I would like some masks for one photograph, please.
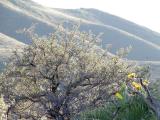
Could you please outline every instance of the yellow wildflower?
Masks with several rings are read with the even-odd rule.
[[[142,88],[141,84],[136,82],[132,82],[132,86],[137,90],[141,90]]]
[[[116,92],[115,95],[118,99],[123,99],[123,96],[118,92]]]
[[[148,80],[144,80],[143,83],[145,86],[148,86],[149,82]]]
[[[136,77],[136,74],[134,73],[129,73],[127,77],[129,78],[127,79],[132,79]]]

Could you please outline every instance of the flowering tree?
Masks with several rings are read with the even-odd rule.
[[[129,72],[133,71],[133,66],[129,64],[124,60],[119,59],[122,55],[122,51],[118,53],[119,56],[110,55],[107,51],[103,50],[96,45],[100,43],[100,38],[90,33],[83,32],[79,32],[76,28],[72,30],[67,30],[62,27],[59,27],[56,32],[52,34],[47,38],[38,38],[36,35],[32,36],[33,40],[33,44],[25,47],[21,53],[15,52],[14,56],[11,57],[10,62],[5,70],[1,76],[1,92],[4,96],[4,100],[9,107],[6,112],[8,119],[26,119],[35,120],[40,119],[44,117],[49,119],[64,120],[69,120],[73,115],[77,114],[82,111],[89,107],[94,107],[104,105],[109,98],[119,90],[122,84],[128,80],[127,75]]]

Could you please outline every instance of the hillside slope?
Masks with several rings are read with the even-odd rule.
[[[12,54],[13,51],[17,49],[18,50],[22,48],[25,44],[18,41],[8,36],[1,33],[0,34],[0,58],[5,57],[6,57],[11,54]]]
[[[17,50],[20,51],[25,45],[25,44],[18,41],[4,34],[0,33],[0,72],[1,70],[2,69],[4,65],[3,66],[3,62],[7,60],[7,58],[11,56],[13,53],[13,51]]]
[[[112,15],[108,13],[94,9],[87,9],[81,8],[83,9],[72,10],[74,9],[60,9],[58,10],[68,14],[75,16],[80,17],[84,19],[90,20],[97,23],[105,25],[109,25],[120,29],[128,32],[129,33],[136,35],[140,37],[156,44],[160,45],[160,34],[149,29],[145,27],[141,26],[138,25],[134,23],[119,17],[114,15]]]
[[[131,52],[128,57],[130,59],[137,60],[141,60],[160,61],[160,34],[152,31],[146,28],[113,15],[106,13],[93,9],[81,9],[71,10],[57,9],[47,8],[37,4],[29,0],[0,0],[0,16],[1,14],[0,21],[0,32],[12,37],[25,43],[30,43],[30,40],[23,34],[17,34],[16,31],[17,30],[30,27],[32,24],[37,23],[35,31],[40,35],[46,35],[53,31],[58,23],[64,22],[64,25],[69,26],[74,23],[79,23],[81,20],[81,25],[80,30],[85,31],[92,30],[94,34],[104,33],[102,37],[102,46],[105,47],[107,43],[112,45],[111,53],[115,53],[118,48],[125,47],[131,45],[133,48]]]

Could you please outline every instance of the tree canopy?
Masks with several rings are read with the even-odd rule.
[[[10,119],[31,119],[35,120],[43,118],[54,119],[59,120],[70,119],[74,115],[78,114],[79,112],[83,111],[87,108],[94,108],[98,106],[103,106],[109,99],[114,94],[119,90],[123,83],[129,79],[127,77],[128,73],[133,72],[134,65],[129,64],[124,60],[120,59],[127,50],[122,49],[117,53],[117,57],[111,54],[106,50],[104,50],[99,46],[100,42],[100,35],[94,35],[90,32],[80,32],[76,27],[70,30],[65,29],[60,25],[57,30],[52,34],[48,37],[37,37],[37,35],[32,35],[33,43],[25,47],[21,53],[15,52],[13,56],[10,59],[10,63],[8,64],[6,69],[1,76],[1,94],[3,94],[4,100],[9,106],[7,112],[7,117]]]

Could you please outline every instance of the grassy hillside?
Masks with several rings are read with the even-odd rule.
[[[24,43],[22,43],[4,34],[0,33],[0,51],[1,55],[5,56],[6,55],[7,57],[7,54],[11,54],[13,50],[19,49],[23,47],[24,45]]]
[[[0,1],[0,16],[1,14],[0,21],[0,32],[12,37],[19,40],[24,43],[29,43],[31,42],[27,36],[23,34],[18,34],[17,31],[22,29],[32,27],[30,26],[36,23],[36,32],[40,34],[40,35],[44,35],[52,31],[53,31],[53,27],[42,20],[39,19],[33,16],[22,9],[21,9],[13,4],[12,5],[12,1],[10,2],[5,1],[7,0],[4,0]]]
[[[29,0],[1,0],[0,3],[0,15],[1,13],[0,22],[0,32],[19,40],[24,43],[30,43],[30,41],[25,35],[21,34],[17,34],[16,31],[17,30],[29,27],[35,23],[37,23],[35,31],[40,35],[46,35],[52,32],[57,24],[64,22],[64,25],[69,26],[74,23],[79,23],[81,19],[81,25],[80,30],[85,31],[92,30],[94,34],[104,33],[102,37],[102,44],[103,48],[107,44],[112,44],[111,53],[115,53],[117,49],[131,45],[133,48],[131,52],[127,58],[135,60],[139,60],[160,61],[160,34],[152,31],[146,28],[131,22],[110,14],[94,9],[83,9],[69,10],[57,9],[47,8],[39,5]]]
[[[120,29],[128,32],[129,33],[134,34],[132,35],[138,36],[149,41],[154,43],[160,45],[160,34],[149,29],[145,27],[141,26],[138,25],[134,23],[114,15],[104,12],[94,9],[85,9],[81,8],[83,9],[72,10],[74,9],[68,9],[62,10],[64,9],[58,9],[61,11],[74,16],[80,17],[84,19],[85,19],[101,24],[105,25],[109,25]]]
[[[6,59],[11,56],[13,53],[13,51],[17,50],[20,51],[20,50],[25,44],[18,41],[8,36],[1,33],[0,34],[0,72],[1,70],[4,66],[3,62],[8,60]]]

